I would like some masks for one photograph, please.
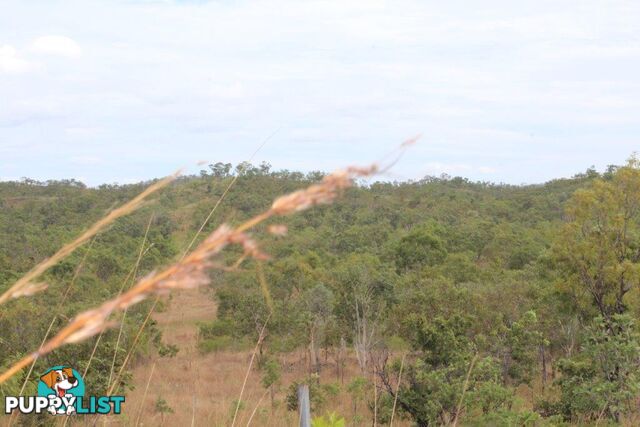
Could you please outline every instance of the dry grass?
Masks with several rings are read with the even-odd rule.
[[[55,336],[38,349],[20,360],[0,375],[0,385],[38,358],[64,345],[80,342],[99,333],[110,326],[109,319],[114,312],[123,310],[146,299],[150,296],[166,294],[173,290],[195,288],[208,282],[209,278],[205,270],[216,266],[211,259],[230,244],[240,245],[244,251],[244,255],[259,260],[269,258],[259,250],[256,242],[248,236],[245,232],[270,218],[299,212],[320,204],[332,203],[341,191],[352,186],[354,178],[372,175],[378,171],[377,165],[365,168],[351,167],[328,175],[319,183],[276,199],[269,209],[235,228],[223,224],[212,233],[192,252],[173,265],[158,273],[154,273],[141,280],[130,289],[98,307],[79,314]]]
[[[249,376],[251,372],[255,359],[257,353],[259,348],[263,342],[265,335],[265,331],[269,320],[271,316],[271,313],[267,318],[262,326],[256,345],[252,353],[247,370],[245,374],[243,383],[235,406],[233,420],[232,418],[231,426],[234,427],[235,425],[244,394]],[[251,420],[253,417],[253,412],[250,418]],[[260,401],[263,399],[261,397]]]
[[[133,425],[132,419],[137,416],[141,403],[143,409],[140,417],[142,426],[159,426],[160,416],[154,409],[156,400],[161,396],[175,412],[166,416],[165,425],[190,426],[193,414],[193,396],[195,396],[195,426],[227,426],[231,425],[237,401],[252,354],[252,350],[241,352],[222,352],[202,354],[197,351],[197,322],[215,318],[216,308],[213,300],[198,289],[175,294],[167,311],[155,315],[155,319],[162,330],[165,343],[178,345],[181,351],[173,358],[158,358],[154,369],[151,359],[139,360],[133,368],[133,381],[138,387],[125,395],[127,399],[122,417],[109,416],[107,425]],[[251,368],[236,422],[236,426],[246,426],[256,406],[260,403],[252,420],[252,426],[288,426],[297,425],[298,417],[296,413],[287,411],[284,401],[287,386],[295,380],[305,377],[309,371],[309,361],[305,350],[279,356],[283,369],[281,385],[276,394],[276,406],[272,410],[270,400],[260,382],[261,372]],[[338,396],[328,399],[322,413],[315,416],[334,411],[347,419],[348,425],[352,425],[353,407],[350,395],[346,391],[346,385],[360,373],[355,356],[351,355],[347,360],[344,383]],[[331,357],[326,361],[321,374],[321,383],[339,383]],[[361,426],[371,425],[372,414],[361,401],[356,412],[362,417]],[[406,426],[410,424],[396,416],[394,426]],[[143,398],[152,367],[154,371],[146,398]],[[373,388],[368,399],[373,400]]]
[[[243,378],[251,353],[220,352],[189,358],[183,358],[173,361],[169,359],[159,359],[151,389],[145,401],[141,425],[152,426],[157,424],[160,418],[154,410],[155,401],[159,397],[164,398],[175,411],[167,417],[167,425],[190,425],[192,414],[192,395],[196,395],[196,409],[195,426],[231,426],[238,392],[242,388]],[[272,410],[269,398],[263,398],[265,390],[260,383],[260,373],[256,369],[251,371],[244,394],[236,425],[245,426],[259,401],[261,403],[254,416],[252,426],[272,426],[297,425],[298,414],[287,410],[284,401],[287,385],[309,373],[303,351],[281,356],[281,362],[290,369],[283,373],[282,386],[276,394],[276,406]],[[350,395],[345,390],[347,385],[359,372],[356,357],[349,357],[345,372],[345,383],[337,396],[328,399],[323,412],[313,416],[322,415],[326,412],[336,412],[351,422],[354,414]],[[127,408],[138,408],[144,391],[142,386],[127,395]],[[365,403],[359,402],[358,414],[362,419],[362,426],[371,425],[372,415]],[[334,367],[326,366],[322,374],[322,383],[335,382]],[[150,367],[136,367],[134,381],[143,384]],[[393,425],[401,426],[410,424],[396,418]],[[127,420],[114,421],[127,425]],[[373,399],[373,388],[368,399]]]

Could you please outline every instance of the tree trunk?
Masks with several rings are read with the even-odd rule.
[[[542,391],[544,392],[546,387],[547,379],[547,369],[546,352],[543,345],[541,343],[540,347],[540,351],[542,366],[541,378],[542,382]]]
[[[272,412],[274,407],[275,394],[273,385],[271,385],[270,388],[270,396],[271,404]]]
[[[315,340],[314,328],[311,328],[310,333],[310,342],[309,346],[310,358],[310,367],[311,373],[319,374],[319,366],[318,355]]]

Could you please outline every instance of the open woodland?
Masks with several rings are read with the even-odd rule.
[[[295,384],[309,383],[314,426],[433,425],[505,426],[588,425],[640,425],[640,329],[640,163],[634,157],[625,165],[534,185],[504,185],[443,176],[412,182],[387,182],[382,175],[357,180],[356,186],[342,190],[334,202],[264,221],[246,234],[258,248],[248,257],[249,243],[230,245],[215,256],[206,272],[208,283],[193,289],[162,293],[109,315],[110,328],[72,344],[60,346],[0,384],[1,395],[35,395],[39,374],[52,365],[69,364],[84,375],[88,395],[125,394],[124,415],[99,418],[72,416],[66,425],[297,425]],[[236,226],[268,209],[275,198],[320,181],[325,174],[272,170],[269,165],[215,163],[193,176],[180,177],[148,198],[139,209],[115,221],[40,276],[48,289],[4,302],[0,309],[0,371],[6,370],[58,332],[79,313],[117,297],[150,274],[176,262],[224,223]],[[25,179],[19,182],[0,182],[0,293],[116,207],[127,203],[152,183],[90,187],[74,180],[41,182]],[[4,425],[63,425],[64,419],[47,416],[3,417]]]

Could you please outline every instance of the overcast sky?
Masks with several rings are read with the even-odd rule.
[[[266,137],[278,131],[254,159],[272,163],[274,167],[301,170],[325,170],[377,160],[407,138],[421,132],[422,139],[395,168],[389,179],[412,179],[444,173],[497,182],[534,183],[623,162],[640,144],[640,1],[628,1],[375,1],[112,1],[0,0],[0,179],[37,178],[78,178],[92,185],[107,182],[128,182],[165,175],[183,165],[197,172],[196,162],[203,160],[235,163],[248,158]]]

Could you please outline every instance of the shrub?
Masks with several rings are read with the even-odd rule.
[[[581,353],[570,359],[562,359],[557,363],[562,376],[557,381],[561,394],[559,402],[543,404],[543,407],[551,411],[556,410],[567,420],[584,419],[597,419],[604,416],[618,422],[623,414],[629,410],[631,401],[637,394],[640,389],[640,378],[638,374],[638,355],[640,351],[640,340],[630,315],[613,315],[609,323],[601,317],[596,318],[593,325],[587,330],[587,334]]]
[[[298,405],[297,390],[299,385],[306,384],[309,386],[309,394],[311,410],[313,412],[319,411],[326,401],[326,393],[323,387],[319,384],[317,375],[311,375],[299,381],[294,381],[290,386],[286,397],[287,409],[291,411],[298,411]]]
[[[215,320],[208,323],[203,323],[199,324],[199,337],[205,339],[223,336],[234,336],[234,326],[231,321],[223,320]]]
[[[229,336],[222,336],[213,338],[202,340],[198,342],[198,348],[200,352],[205,354],[207,353],[220,351],[228,349],[233,345],[234,339]]]

